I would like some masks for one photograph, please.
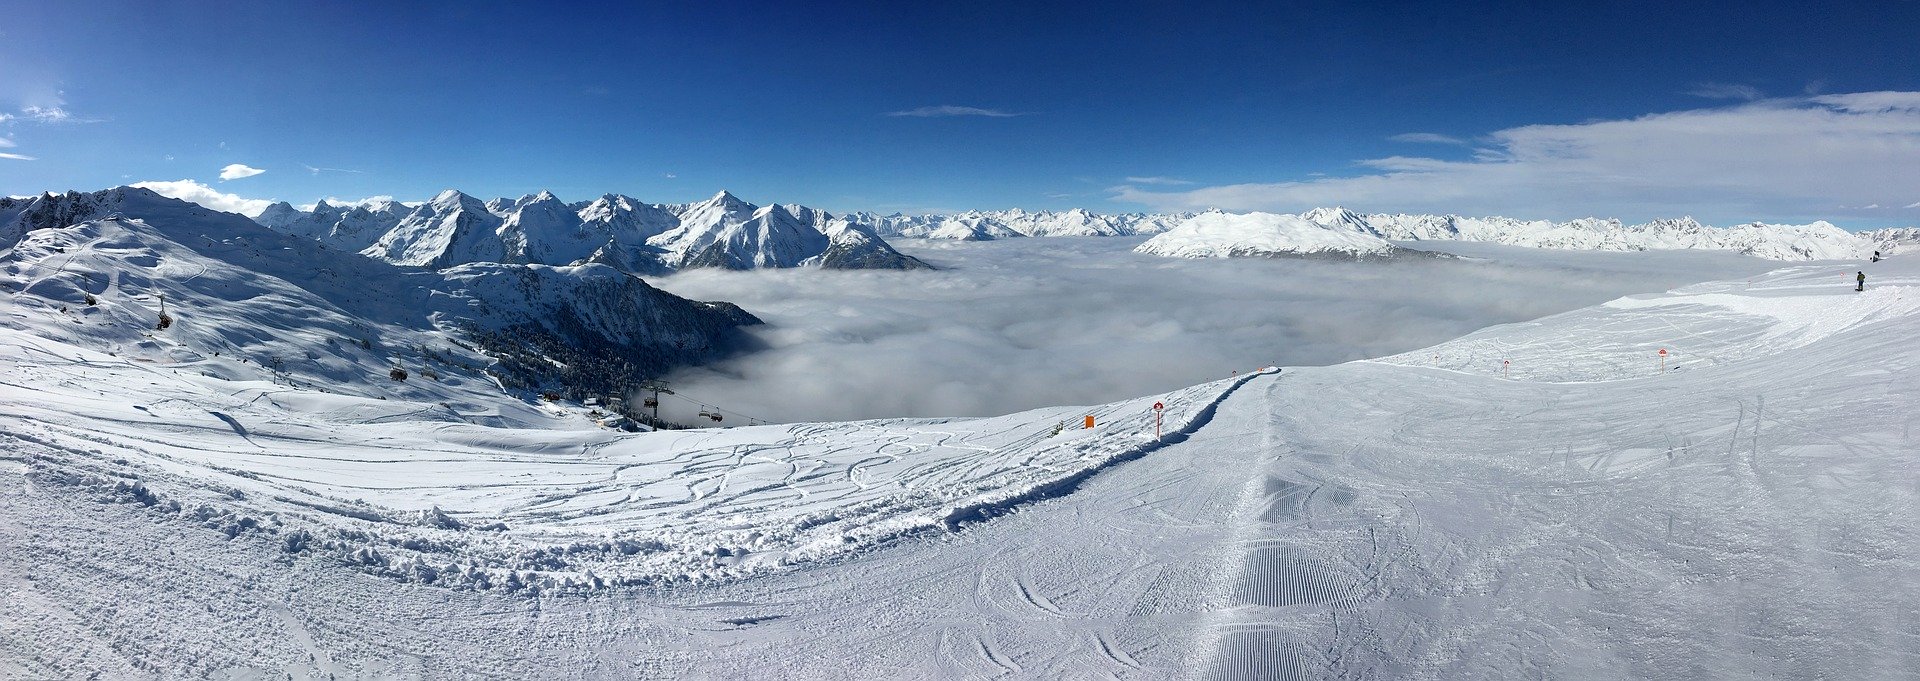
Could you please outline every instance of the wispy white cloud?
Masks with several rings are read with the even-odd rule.
[[[12,153],[0,153],[0,159],[18,160],[29,161],[38,160],[36,157]]]
[[[255,176],[267,171],[237,163],[228,165],[222,168],[219,176],[222,181],[226,181],[231,180]]]
[[[220,191],[191,179],[174,181],[147,181],[135,183],[130,186],[149,189],[161,195],[195,203],[214,210],[237,213],[251,217],[258,215],[273,203],[274,199],[252,199]]]
[[[1916,202],[1903,206],[1903,208],[1913,209],[1914,208],[1920,208],[1920,202]]]
[[[1733,99],[1751,101],[1761,99],[1764,95],[1756,88],[1751,85],[1707,82],[1697,84],[1685,93],[1693,96],[1712,99]]]
[[[16,142],[9,137],[0,137],[0,148],[13,148],[17,146]]]
[[[1294,211],[1321,205],[1343,205],[1362,210],[1509,215],[1548,218],[1606,215],[1632,219],[1688,214],[1711,220],[1846,218],[1832,206],[1888,205],[1890,197],[1912,195],[1912,169],[1920,166],[1920,92],[1872,92],[1763,100],[1718,107],[1563,125],[1527,125],[1488,134],[1488,146],[1464,161],[1402,155],[1357,161],[1362,174],[1268,183],[1246,183],[1167,192],[1130,184],[1113,189],[1114,198],[1167,210],[1222,209]],[[1856,216],[1885,219],[1885,212]]]
[[[1466,140],[1456,137],[1436,133],[1420,132],[1413,132],[1394,135],[1387,139],[1394,141],[1417,143],[1427,143],[1457,145],[1464,145],[1469,144]]]
[[[7,113],[0,113],[0,122],[20,121],[47,124],[76,124],[104,122],[104,118],[89,117],[76,115],[57,105],[43,106],[30,106],[20,108],[17,114]]]
[[[361,170],[321,167],[304,164],[300,164],[313,175],[318,175],[325,172],[334,172],[356,174],[361,174],[365,172]]]
[[[1014,117],[1028,114],[1020,112],[1012,112],[996,109],[963,106],[945,105],[920,107],[914,109],[888,112],[883,115],[895,117],[951,117],[968,116],[991,117]]]
[[[1125,177],[1125,182],[1133,184],[1160,185],[1167,186],[1190,185],[1195,184],[1194,182],[1182,179],[1164,176],[1132,177]]]
[[[678,179],[678,174],[669,172],[667,173],[663,173],[663,177],[666,179]]]

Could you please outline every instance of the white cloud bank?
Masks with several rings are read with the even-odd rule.
[[[1486,260],[1361,263],[1260,259],[1189,261],[1131,253],[1141,238],[1021,239],[969,244],[898,238],[896,247],[948,269],[909,273],[819,270],[689,271],[648,281],[691,299],[734,301],[769,323],[749,331],[769,347],[710,367],[681,370],[668,378],[683,396],[750,416],[782,421],[997,414],[1050,405],[1095,404],[1191,385],[1270,363],[1318,365],[1401,352],[1448,340],[1488,325],[1530,319],[1612,299],[1627,293],[1664,290],[1686,282],[1750,276],[1779,264],[1722,253],[1602,253],[1540,250],[1475,244],[1443,244]],[[669,399],[665,416],[693,422],[694,407]]]
[[[30,161],[37,160],[37,157],[29,156],[20,154],[0,152],[0,159],[4,159]]]
[[[147,181],[135,183],[130,186],[145,188],[165,196],[195,203],[214,210],[237,213],[251,217],[258,215],[275,201],[268,199],[249,199],[234,194],[224,193],[191,179],[173,181]]]
[[[1324,205],[1342,205],[1363,211],[1473,214],[1562,219],[1595,215],[1635,220],[1690,214],[1712,222],[1833,218],[1912,219],[1920,215],[1889,209],[1834,211],[1834,206],[1901,205],[1910,202],[1920,161],[1920,92],[1868,92],[1763,100],[1727,106],[1566,125],[1531,125],[1496,131],[1464,161],[1403,155],[1359,161],[1363,174],[1283,182],[1225,185],[1174,191],[1124,185],[1113,188],[1114,199],[1169,211],[1220,209],[1291,212]]]
[[[219,177],[224,181],[237,179],[255,176],[267,172],[264,170],[237,163],[228,165],[222,168]]]

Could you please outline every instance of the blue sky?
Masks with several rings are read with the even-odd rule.
[[[1336,202],[1361,210],[1641,219],[1689,213],[1713,222],[1833,220],[1851,226],[1920,223],[1920,3],[1806,12],[1789,3],[1628,3],[1576,7],[1547,3],[1416,4],[976,3],[560,5],[536,8],[480,3],[100,3],[11,2],[0,32],[0,193],[14,194],[191,179],[209,195],[308,202],[320,197],[421,199],[450,186],[486,197],[550,190],[574,201],[613,191],[664,203],[702,198],[724,187],[754,202],[798,202],[838,210],[918,211],[999,208],[1298,210]]]

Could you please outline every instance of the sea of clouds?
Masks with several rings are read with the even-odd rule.
[[[691,299],[735,301],[768,323],[751,331],[766,348],[710,366],[683,370],[667,378],[682,398],[665,400],[663,416],[691,422],[702,403],[727,409],[731,426],[746,417],[783,422],[911,416],[928,417],[990,415],[1052,405],[1097,404],[1181,387],[1268,365],[1323,365],[1414,350],[1494,324],[1529,320],[1634,293],[1655,292],[1699,281],[1748,277],[1781,264],[1723,253],[1689,252],[1593,253],[1454,243],[1421,245],[1469,257],[1358,262],[1285,259],[1179,260],[1131,253],[1140,238],[1052,238],[973,242],[898,239],[894,245],[943,269],[932,272],[827,271],[806,269],[748,271],[693,270],[654,280],[655,285]]]

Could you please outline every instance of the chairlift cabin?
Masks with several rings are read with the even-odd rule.
[[[655,398],[645,398],[643,401],[643,407],[648,408],[657,408],[659,405],[659,401]]]

